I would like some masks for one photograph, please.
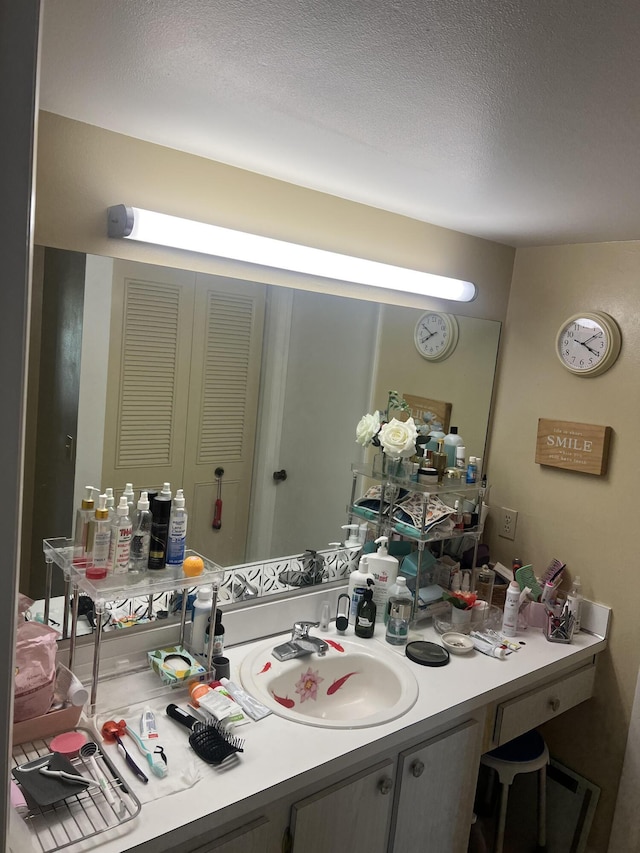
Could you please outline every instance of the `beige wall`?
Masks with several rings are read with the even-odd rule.
[[[640,626],[636,569],[636,501],[640,407],[640,242],[564,246],[518,250],[503,341],[490,448],[490,503],[519,511],[515,543],[496,536],[490,515],[489,528],[492,555],[507,563],[515,553],[542,571],[554,556],[565,560],[572,576],[580,574],[586,596],[614,607],[610,648],[599,663],[596,698],[566,714],[544,729],[553,755],[603,788],[591,840],[593,850],[604,853],[616,794],[640,658]],[[534,462],[538,417],[611,425],[613,430],[608,475],[599,477],[542,467]],[[613,316],[621,328],[623,342],[619,359],[607,373],[591,379],[574,377],[561,366],[555,354],[555,336],[563,320],[579,310],[605,310]]]
[[[382,292],[395,304],[450,310],[453,305],[457,314],[501,320],[505,317],[514,253],[512,248],[289,184],[164,147],[154,145],[48,113],[40,113],[35,240],[38,244],[286,285],[378,301]],[[364,257],[473,281],[478,287],[478,299],[467,305],[354,285],[343,287],[323,280],[238,265],[188,253],[106,238],[106,208],[121,203],[132,205]]]

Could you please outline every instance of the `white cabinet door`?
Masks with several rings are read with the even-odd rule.
[[[468,844],[480,751],[480,725],[476,720],[471,720],[400,755],[398,775],[400,788],[397,797],[394,835],[391,850],[395,853],[410,853],[410,851],[427,850],[437,853],[465,853]]]
[[[292,810],[292,830],[293,842],[292,853],[336,853],[343,850],[349,853],[386,853],[392,802],[394,761],[388,760],[293,805]]]

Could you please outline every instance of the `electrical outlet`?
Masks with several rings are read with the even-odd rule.
[[[517,522],[518,512],[514,510],[506,508],[502,508],[500,514],[500,518],[498,534],[502,537],[507,539],[514,540]]]

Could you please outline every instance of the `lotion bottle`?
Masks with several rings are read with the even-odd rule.
[[[167,565],[176,566],[183,565],[185,551],[188,515],[185,509],[185,500],[182,488],[178,489],[174,501],[169,524],[167,550]]]
[[[387,611],[387,604],[391,587],[395,584],[399,568],[399,563],[397,559],[388,553],[388,536],[380,536],[374,542],[380,545],[376,553],[367,555],[367,568],[375,583],[373,590],[373,600],[376,606],[377,621],[383,622]]]
[[[147,570],[148,566],[152,517],[149,507],[149,502],[147,492],[143,491],[137,504],[137,512],[134,523],[131,543],[129,571],[134,572],[142,572]]]
[[[520,594],[520,588],[517,580],[512,580],[508,588],[506,595],[505,602],[502,626],[502,633],[507,637],[515,637],[517,632]]]
[[[358,605],[369,581],[374,582],[373,576],[368,570],[368,560],[371,555],[363,555],[360,560],[359,567],[349,574],[348,593],[350,603],[349,616],[349,624],[354,625],[356,620]]]

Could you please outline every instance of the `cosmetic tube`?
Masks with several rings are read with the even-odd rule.
[[[491,641],[483,637],[477,632],[472,631],[469,635],[474,645],[475,649],[488,656],[502,660],[506,658],[508,651],[499,641],[497,642]]]
[[[221,683],[232,697],[241,707],[246,714],[254,720],[259,720],[273,712],[237,685],[226,678],[221,678]]]

